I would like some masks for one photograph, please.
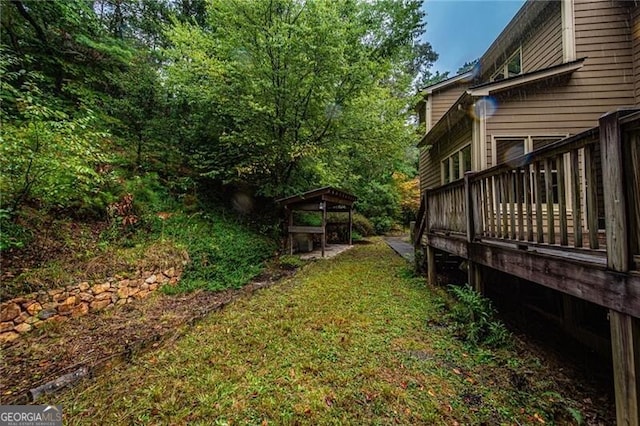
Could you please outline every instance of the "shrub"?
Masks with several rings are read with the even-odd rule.
[[[496,318],[497,313],[493,307],[490,300],[482,296],[467,284],[461,287],[450,285],[449,287],[450,291],[458,302],[453,307],[451,313],[451,317],[459,324],[458,331],[465,341],[474,345],[484,344],[491,347],[498,347],[506,345],[509,342],[510,334],[503,324]]]
[[[264,261],[273,256],[276,246],[274,242],[229,219],[225,219],[221,214],[197,214],[189,216],[179,213],[165,219],[157,218],[166,222],[163,231],[166,237],[183,246],[187,249],[191,261],[185,268],[182,279],[177,287],[167,287],[163,290],[168,293],[177,293],[202,288],[213,291],[229,288],[239,288],[262,271]]]
[[[22,248],[31,238],[30,231],[24,227],[14,222],[8,210],[0,208],[0,252],[13,248]]]

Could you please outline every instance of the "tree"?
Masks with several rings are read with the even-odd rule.
[[[479,57],[474,60],[469,62],[465,62],[457,71],[456,74],[461,74],[466,72],[472,70],[479,61]]]
[[[374,135],[380,122],[393,124],[383,128],[389,131],[405,125],[407,94],[413,76],[408,73],[416,64],[416,41],[423,30],[419,1],[320,1],[300,2],[292,0],[262,1],[213,1],[208,12],[208,27],[176,22],[169,35],[174,47],[167,52],[171,65],[168,70],[171,89],[176,96],[211,113],[193,127],[199,129],[187,147],[191,162],[204,175],[223,181],[242,180],[259,186],[262,194],[275,195],[301,190],[310,185],[309,180],[336,180],[347,173],[335,173],[322,164],[325,158],[359,150],[366,139],[398,144],[393,148],[403,152],[405,139],[395,141],[396,134]],[[376,120],[370,119],[370,105],[362,103],[366,93],[385,93],[385,99],[403,99],[403,107]],[[424,45],[419,48],[426,56],[429,51]],[[348,168],[346,158],[339,170]],[[344,135],[357,135],[349,140]]]

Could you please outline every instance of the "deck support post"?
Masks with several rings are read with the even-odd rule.
[[[600,146],[602,162],[602,180],[604,192],[604,203],[606,222],[606,234],[607,268],[620,272],[629,272],[630,263],[629,230],[627,216],[628,207],[625,190],[625,163],[623,156],[622,137],[620,123],[621,112],[613,112],[599,119],[600,133]],[[609,312],[616,407],[617,424],[627,426],[640,426],[640,324],[638,319],[610,308]]]
[[[480,264],[474,262],[468,261],[468,277],[469,285],[477,292],[481,295],[485,295],[485,284],[483,279],[482,268]]]
[[[618,312],[614,310],[609,310],[613,364],[617,426],[640,426],[640,320],[629,315]]]
[[[472,172],[467,172],[464,176],[464,189],[465,193],[464,204],[466,220],[467,236],[467,251],[470,252],[470,248],[475,239],[475,231],[474,210],[479,207],[474,205],[474,194],[472,193],[470,180],[474,173]],[[480,294],[484,294],[484,284],[482,281],[481,266],[472,261],[469,257],[468,262],[468,284]]]
[[[435,253],[435,249],[427,243],[426,247],[426,254],[425,252],[427,267],[427,280],[428,284],[433,286],[436,285],[436,270]]]

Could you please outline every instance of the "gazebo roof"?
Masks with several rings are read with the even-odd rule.
[[[334,205],[338,205],[351,206],[358,199],[355,196],[344,191],[331,187],[325,187],[321,188],[315,189],[300,194],[287,197],[276,200],[279,203],[283,205],[292,207],[299,203],[309,203],[325,201]]]

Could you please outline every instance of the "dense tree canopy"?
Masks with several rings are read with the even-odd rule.
[[[0,166],[7,171],[0,179],[4,209],[16,213],[24,203],[38,202],[43,208],[81,208],[99,212],[123,192],[127,178],[157,171],[169,187],[180,188],[185,178],[211,187],[242,184],[265,196],[277,196],[328,184],[342,187],[361,196],[360,209],[384,228],[399,214],[401,186],[415,175],[414,131],[409,120],[415,82],[437,57],[428,43],[418,42],[425,28],[419,1],[301,0],[66,0],[52,1],[2,0],[2,16],[0,68],[3,130]]]

